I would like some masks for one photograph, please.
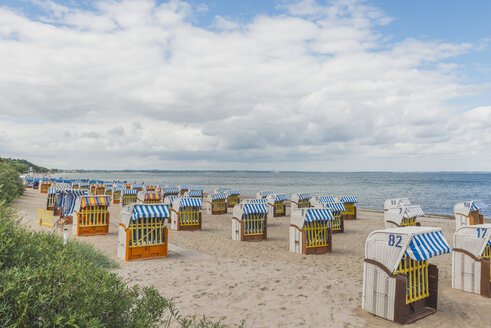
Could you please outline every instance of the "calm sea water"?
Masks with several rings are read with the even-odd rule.
[[[160,172],[156,173],[144,172],[120,172],[64,173],[62,177],[73,178],[90,178],[106,180],[126,180],[130,182],[153,184],[191,185],[204,187],[205,192],[210,192],[219,187],[229,187],[240,191],[242,195],[254,195],[258,191],[272,191],[289,195],[299,192],[309,192],[315,195],[357,195],[359,207],[373,209],[383,209],[383,203],[387,198],[407,197],[415,204],[420,204],[426,213],[453,214],[453,207],[455,203],[466,200],[479,199],[491,207],[491,173],[338,173],[282,172],[278,173],[268,172],[203,172]],[[491,208],[480,212],[487,217],[491,217]]]

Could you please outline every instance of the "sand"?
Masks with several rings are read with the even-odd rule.
[[[370,314],[361,309],[361,301],[364,249],[366,238],[371,231],[384,228],[382,211],[358,210],[358,220],[345,222],[345,233],[333,235],[333,253],[322,255],[303,255],[291,253],[288,248],[289,242],[288,237],[289,216],[277,218],[268,218],[268,240],[261,242],[240,242],[231,240],[231,213],[224,215],[208,215],[203,212],[203,228],[200,232],[169,231],[169,258],[124,262],[117,259],[117,227],[120,205],[112,205],[110,209],[111,215],[110,233],[105,236],[81,237],[71,236],[71,225],[69,231],[70,237],[92,244],[110,257],[117,260],[121,267],[114,271],[130,283],[155,287],[164,297],[172,298],[180,312],[185,315],[204,315],[208,318],[232,326],[239,324],[241,319],[246,319],[246,327],[393,327],[398,325]],[[460,326],[487,327],[491,325],[491,300],[483,297],[451,288],[451,254],[434,257],[430,262],[437,264],[439,269],[438,312],[411,325],[411,327],[455,327]],[[45,208],[47,195],[29,188],[14,204],[22,217],[21,223],[35,230],[50,231],[54,229],[36,226],[37,208]],[[455,226],[454,220],[433,216],[427,216],[419,220],[423,226],[440,226],[447,240],[452,243]]]

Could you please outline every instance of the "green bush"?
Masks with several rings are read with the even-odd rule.
[[[23,194],[25,188],[22,182],[19,178],[19,174],[12,164],[5,162],[0,162],[0,201],[5,201],[6,204],[10,204],[18,197]]]

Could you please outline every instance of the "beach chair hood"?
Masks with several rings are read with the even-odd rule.
[[[425,215],[422,209],[419,205],[411,205],[409,206],[404,206],[391,208],[387,210],[384,214],[385,221],[392,221],[399,225],[400,225],[404,219],[410,218],[421,217]]]
[[[334,217],[329,209],[323,208],[306,208],[302,209],[295,210],[291,215],[290,222],[291,225],[294,225],[301,229],[304,227],[305,223],[316,221],[334,221]]]
[[[471,212],[476,211],[487,208],[487,205],[485,204],[480,200],[470,200],[472,201],[468,201],[457,203],[454,207],[454,215],[462,214],[467,216]]]
[[[368,237],[366,241],[365,252],[365,259],[374,260],[384,265],[390,272],[394,272],[397,268],[404,254],[412,259],[419,261],[425,260],[435,256],[451,252],[451,248],[442,233],[441,228],[425,227],[402,227],[397,228],[374,231]]]
[[[130,204],[123,207],[120,214],[120,221],[124,226],[129,227],[131,220],[136,220],[140,218],[159,218],[164,219],[170,217],[169,208],[167,205],[161,204]]]
[[[482,224],[480,225],[464,226],[458,229],[455,234],[453,243],[453,247],[457,249],[461,249],[469,252],[477,258],[481,256],[486,246],[491,245],[491,224]]]

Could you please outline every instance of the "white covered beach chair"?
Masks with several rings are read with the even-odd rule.
[[[452,287],[458,289],[473,293],[479,294],[486,297],[491,297],[491,282],[490,264],[491,242],[491,224],[480,224],[478,225],[462,226],[455,232],[453,244],[452,263]]]
[[[482,224],[484,223],[484,219],[482,214],[478,210],[487,208],[486,204],[485,204],[480,200],[473,200],[471,201],[461,202],[456,204],[454,207],[454,212],[456,224],[456,230],[463,226]]]
[[[432,257],[452,252],[440,228],[426,227],[403,227],[374,231],[366,239],[364,266],[363,288],[362,295],[362,308],[373,314],[401,324],[410,323],[436,312],[437,308],[438,288],[438,268],[434,265],[427,262]]]
[[[420,222],[417,222],[417,218],[425,215],[422,209],[419,205],[402,205],[398,207],[392,207],[384,212],[384,219],[386,228],[391,228],[411,226],[420,226]]]
[[[286,216],[286,209],[285,200],[287,200],[288,199],[286,194],[276,194],[274,193],[267,196],[266,195],[266,199],[268,203],[268,213],[270,217],[275,217]]]
[[[309,208],[310,206],[310,201],[311,197],[312,197],[310,193],[296,193],[291,196],[291,202],[290,200],[291,206],[291,210],[292,212],[298,209],[303,208]]]
[[[208,194],[207,199],[207,214],[213,214],[211,215],[220,214],[226,214],[227,212],[227,204],[226,202],[227,198],[227,194],[225,193],[211,193],[213,194]]]
[[[329,209],[319,208],[303,208],[291,212],[289,231],[290,237],[289,241],[290,245],[290,251],[295,253],[306,254],[323,254],[332,252],[332,233],[331,226],[334,220],[334,217]]]

